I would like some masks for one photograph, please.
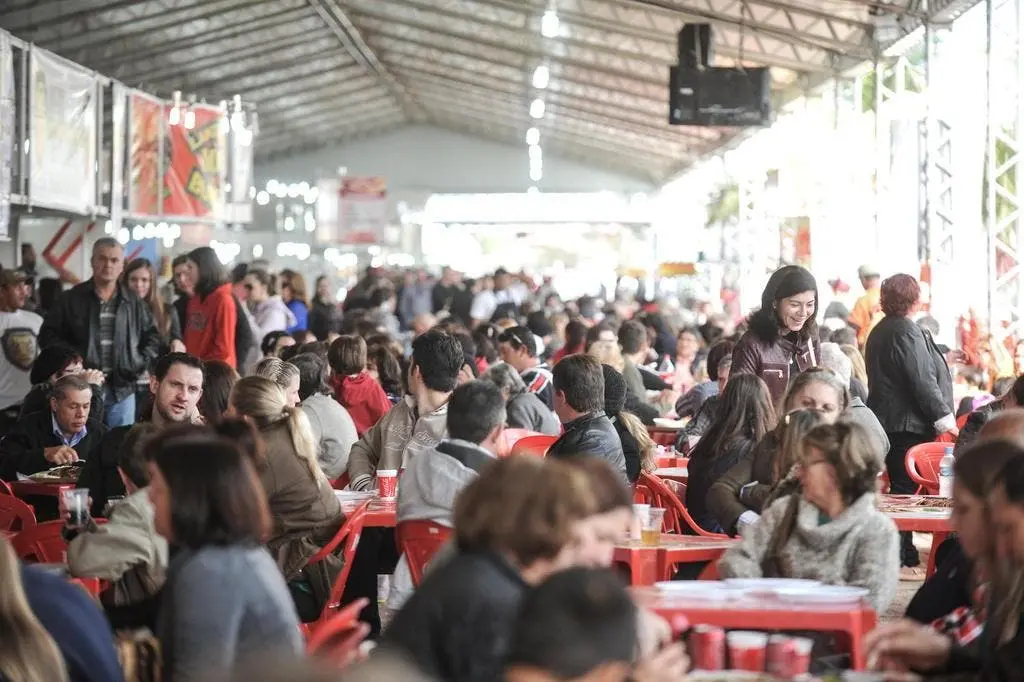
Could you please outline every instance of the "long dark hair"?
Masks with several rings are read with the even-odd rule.
[[[775,307],[778,301],[806,291],[814,291],[815,309],[814,314],[809,317],[801,330],[797,333],[801,340],[808,343],[817,338],[819,334],[816,319],[818,311],[818,295],[816,283],[812,274],[804,268],[790,264],[779,269],[772,274],[762,293],[761,308],[752,314],[749,319],[749,330],[766,343],[774,343],[781,334],[790,334],[781,330],[781,322]]]
[[[767,386],[758,376],[743,374],[730,378],[723,393],[716,418],[695,447],[692,455],[693,459],[712,461],[723,455],[732,447],[741,442],[752,444],[761,440],[775,425],[775,412]]]
[[[197,265],[198,273],[195,290],[201,301],[204,299],[220,286],[228,282],[227,273],[216,253],[211,247],[200,247],[191,251],[188,255],[188,260]]]

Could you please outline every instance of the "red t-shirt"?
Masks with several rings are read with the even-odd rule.
[[[334,390],[336,399],[350,414],[356,427],[358,436],[362,437],[364,433],[374,426],[392,407],[383,388],[369,373],[365,371],[353,377],[347,376],[342,377],[335,375],[332,379],[332,386]]]
[[[225,284],[218,287],[201,301],[199,295],[195,295],[190,298],[186,310],[186,325],[183,335],[183,341],[188,352],[203,360],[220,360],[237,369],[237,363],[235,343],[237,316],[237,310],[233,297],[231,284]]]

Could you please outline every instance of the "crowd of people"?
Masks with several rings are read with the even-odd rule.
[[[699,530],[739,537],[717,565],[721,576],[806,578],[865,588],[872,608],[883,614],[894,598],[901,571],[921,562],[911,534],[901,535],[875,504],[883,472],[892,493],[917,492],[904,466],[908,449],[943,437],[957,444],[952,539],[943,548],[939,571],[925,582],[903,622],[885,624],[871,642],[877,662],[896,671],[966,670],[982,680],[1015,680],[1024,533],[1024,380],[1008,377],[956,404],[962,356],[936,344],[914,277],[860,268],[865,292],[850,311],[832,304],[820,315],[817,282],[806,269],[786,265],[769,278],[759,308],[744,321],[664,307],[653,301],[562,300],[549,282],[503,271],[473,281],[446,267],[439,278],[370,269],[338,305],[327,277],[317,279],[311,301],[302,274],[241,264],[228,272],[208,247],[175,258],[171,297],[145,259],[125,263],[122,246],[104,237],[92,246],[92,277],[58,296],[41,315],[25,310],[29,290],[24,270],[0,272],[0,323],[5,330],[0,361],[0,479],[11,481],[67,464],[79,467],[78,487],[88,488],[90,517],[73,521],[49,498],[29,498],[39,519],[65,518],[68,573],[106,581],[98,610],[71,585],[15,560],[8,542],[0,537],[0,631],[17,633],[10,647],[0,640],[0,680],[121,680],[112,632],[153,632],[165,680],[179,682],[237,673],[257,660],[288,661],[301,671],[301,624],[318,620],[344,564],[338,552],[322,552],[346,521],[336,490],[370,491],[379,471],[399,471],[397,521],[427,520],[453,529],[453,542],[435,557],[417,588],[391,528],[364,528],[345,582],[344,604],[366,601],[359,618],[379,646],[371,664],[412,665],[400,679],[475,680],[679,680],[690,664],[667,624],[636,605],[613,572],[613,551],[633,523],[633,485],[655,471],[657,448],[647,430],[658,417],[684,420],[675,448],[689,456],[689,483],[672,487]],[[545,457],[507,456],[506,428],[556,436]],[[992,636],[967,639],[965,622]],[[378,576],[394,576],[384,594]],[[697,576],[684,565],[677,579]]]

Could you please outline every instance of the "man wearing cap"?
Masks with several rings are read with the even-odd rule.
[[[848,320],[849,324],[857,331],[857,338],[859,346],[863,348],[870,332],[883,316],[880,305],[880,274],[877,268],[867,265],[862,265],[858,270],[858,275],[865,292],[856,302]]]
[[[31,388],[30,371],[38,352],[37,336],[43,321],[38,314],[23,309],[28,295],[27,274],[20,270],[3,270],[0,274],[0,346],[3,352],[0,358],[0,432],[5,433],[17,418],[21,405]]]

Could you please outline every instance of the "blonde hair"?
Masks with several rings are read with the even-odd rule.
[[[614,415],[636,441],[640,452],[642,471],[651,472],[657,469],[654,454],[656,450],[656,445],[650,436],[646,428],[637,416],[624,410]]]
[[[620,373],[623,371],[625,363],[620,347],[616,341],[605,340],[600,342],[600,340],[593,343],[587,353],[587,354],[596,359],[602,364],[608,365]]]
[[[22,584],[20,564],[9,542],[0,535],[0,676],[13,682],[65,682],[68,678],[63,658],[55,642],[33,613],[26,598]]]
[[[301,408],[287,406],[285,393],[278,385],[269,379],[257,376],[248,376],[239,380],[232,390],[230,403],[242,415],[250,418],[261,432],[266,430],[277,424],[286,424],[297,457],[305,462],[314,479],[318,481],[326,479],[317,462],[318,447],[313,438],[311,427],[307,418]]]
[[[850,359],[852,366],[852,376],[860,381],[867,387],[868,383],[865,360],[861,352],[855,346],[847,344],[842,344],[839,349]]]

